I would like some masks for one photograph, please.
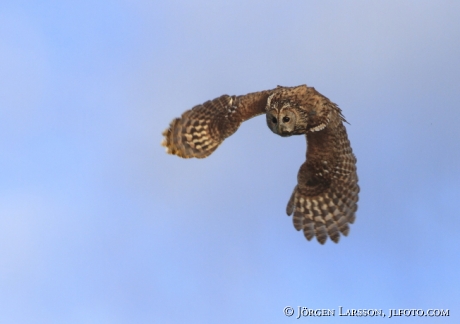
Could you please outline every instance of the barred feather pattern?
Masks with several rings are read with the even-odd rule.
[[[181,118],[175,118],[171,123],[169,128],[163,132],[164,140],[162,145],[166,147],[167,153],[177,155],[183,158],[189,158],[193,157],[200,158],[204,158],[208,156],[221,144],[224,139],[232,134],[237,130],[239,123],[229,118],[236,109],[234,104],[235,98],[224,94],[223,96],[196,106],[182,114]]]
[[[346,237],[349,232],[349,224],[354,223],[359,190],[356,163],[356,158],[353,153],[347,135],[346,130],[340,117],[336,115],[335,120],[330,122],[324,130],[306,135],[308,143],[307,160],[301,167],[298,174],[298,183],[288,203],[286,211],[288,215],[293,215],[294,226],[298,231],[302,230],[307,240],[311,240],[315,235],[319,243],[324,244],[329,236],[334,243],[339,243],[340,233]]]
[[[228,137],[235,133],[243,121],[264,113],[267,98],[271,92],[269,91],[263,91],[240,96],[235,96],[223,95],[215,99],[196,106],[191,109],[184,112],[180,118],[175,118],[170,125],[163,133],[164,139],[161,146],[166,147],[166,152],[184,158],[204,158],[208,156]]]

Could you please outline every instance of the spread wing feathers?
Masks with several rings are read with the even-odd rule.
[[[184,158],[204,158],[210,155],[224,140],[235,132],[243,121],[264,113],[267,100],[272,91],[267,89],[267,91],[257,92],[241,96],[235,96],[223,95],[220,97],[196,106],[189,110],[183,113],[181,117],[173,120],[168,128],[163,133],[164,138],[162,145],[166,147],[166,152]]]
[[[354,223],[359,190],[356,168],[356,159],[352,151],[342,120],[338,121],[336,126],[329,124],[327,128],[323,131],[312,134],[307,133],[308,148],[307,153],[307,160],[301,167],[298,174],[298,183],[288,203],[286,211],[288,215],[293,215],[294,227],[298,230],[302,230],[308,241],[315,237],[322,245],[326,242],[328,236],[337,244],[340,238],[340,233],[347,236],[349,232],[349,223]],[[317,146],[321,147],[324,151],[316,151]],[[327,153],[323,149],[327,147]],[[322,141],[327,143],[318,143]]]

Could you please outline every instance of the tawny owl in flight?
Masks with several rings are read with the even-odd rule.
[[[237,130],[241,123],[257,115],[265,114],[268,126],[274,133],[284,137],[294,135],[306,134],[307,144],[306,161],[301,165],[297,178],[297,183],[287,205],[286,213],[293,216],[294,227],[298,230],[302,230],[308,241],[315,237],[323,245],[329,236],[336,244],[339,240],[341,233],[346,236],[349,231],[349,223],[354,223],[359,189],[356,168],[356,159],[352,151],[344,125],[345,120],[339,107],[312,87],[301,85],[296,87],[278,87],[274,89],[237,96],[225,95],[192,108],[183,113],[181,117],[173,120],[168,129],[163,132],[164,138],[162,145],[166,147],[166,152],[184,158],[204,158],[211,154],[223,141]]]

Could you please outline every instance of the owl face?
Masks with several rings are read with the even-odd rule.
[[[301,114],[300,106],[294,102],[287,100],[281,101],[268,101],[266,111],[267,125],[274,133],[284,137],[303,134],[305,133],[305,127],[301,127],[306,124],[304,120],[303,114]]]

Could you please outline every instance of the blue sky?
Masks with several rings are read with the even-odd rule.
[[[0,5],[0,229],[0,323],[270,323],[296,322],[296,318],[283,316],[283,307],[379,309],[450,309],[450,318],[402,317],[388,321],[415,323],[430,322],[457,323],[460,319],[460,250],[458,201],[460,197],[460,91],[460,3],[453,1],[142,1],[3,1]],[[269,131],[262,116],[248,121],[211,156],[203,160],[184,160],[164,154],[160,135],[172,119],[193,106],[226,93],[231,95],[307,83],[339,105],[350,124],[346,126],[357,159],[361,190],[357,220],[340,244],[307,242],[285,214],[285,206],[296,183],[296,174],[305,157],[304,137],[280,138]],[[302,318],[297,321],[352,323],[358,319],[337,316],[326,318]]]

